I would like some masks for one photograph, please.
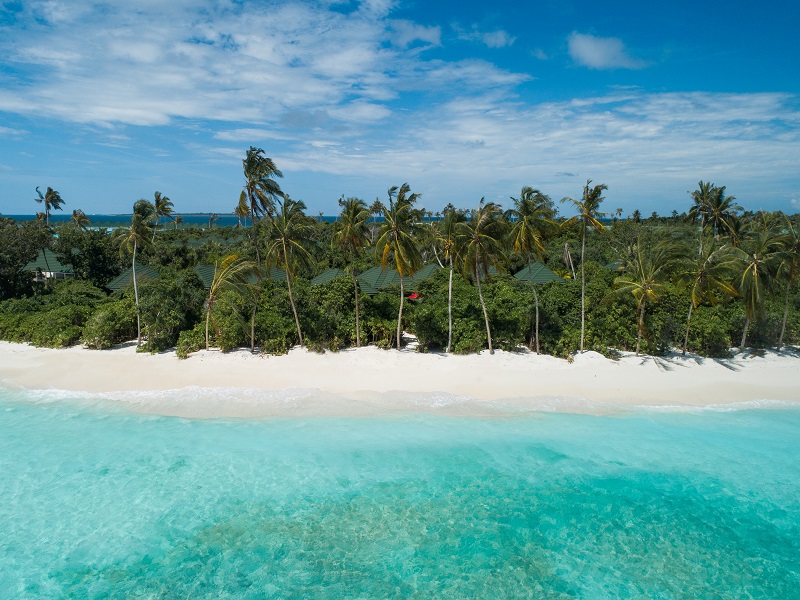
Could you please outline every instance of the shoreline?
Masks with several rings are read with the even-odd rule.
[[[677,356],[663,357],[625,355],[615,361],[592,352],[576,355],[573,361],[526,352],[467,355],[422,354],[411,350],[381,350],[373,346],[319,354],[298,347],[283,356],[254,355],[245,349],[224,354],[215,350],[199,352],[182,361],[172,352],[153,355],[136,352],[134,343],[108,350],[89,350],[78,346],[65,349],[50,349],[0,341],[0,386],[7,389],[92,394],[139,412],[196,418],[282,416],[374,416],[423,410],[451,414],[495,414],[500,411],[604,413],[637,408],[705,408],[766,401],[800,403],[800,379],[796,375],[800,360],[795,352],[768,352],[719,360]]]

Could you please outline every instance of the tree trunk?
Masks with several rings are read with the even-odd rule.
[[[251,313],[250,329],[251,329],[250,333],[251,353],[254,353],[254,341],[255,337],[254,332],[254,324],[258,301],[258,296],[255,296],[253,303],[253,307]]]
[[[790,273],[787,283],[786,287],[784,312],[782,322],[781,332],[779,336],[778,345],[778,350],[782,349],[784,335],[787,322],[789,307],[790,288],[792,280],[793,273]]]
[[[644,324],[645,305],[643,301],[640,307],[637,328],[638,330],[637,335],[636,356],[638,356],[640,352],[641,339],[643,334]]]
[[[360,347],[360,331],[359,308],[359,289],[357,279],[354,272],[351,270],[351,275],[353,282],[354,286],[355,298],[355,307],[356,329],[356,342],[357,348]]]
[[[292,290],[291,285],[291,279],[287,260],[285,260],[286,275],[287,287],[291,306],[293,311],[294,317],[296,324],[299,342],[300,345],[303,346],[303,339],[299,321],[299,319],[295,304],[293,298]]]
[[[474,269],[481,305],[483,310],[488,339],[489,353],[493,354],[492,340],[488,315],[483,296],[482,291],[478,268],[478,257],[476,253],[475,271]]]
[[[694,302],[690,301],[690,306],[687,320],[687,324],[686,328],[685,337],[682,354],[685,356],[687,351],[688,345],[688,340],[690,328],[690,324],[693,311],[693,303]]]
[[[750,321],[749,317],[746,316],[746,319],[744,327],[743,332],[740,348],[740,352],[744,353],[746,341],[746,337],[748,332]]]
[[[585,253],[586,226],[584,221],[582,237],[581,260],[581,323],[580,346],[580,351],[582,354],[584,350],[585,330]]]
[[[453,329],[452,310],[452,293],[453,271],[453,258],[451,254],[449,258],[449,273],[448,296],[448,342],[446,352],[450,353],[452,346],[452,333]]]
[[[209,326],[211,307],[210,302],[208,302],[206,309],[205,332],[205,341],[206,351],[210,350],[209,349]]]
[[[400,302],[398,318],[397,331],[397,349],[400,350],[401,348],[401,323],[403,310],[404,298],[404,290],[403,279],[402,275],[398,271],[398,275],[400,275]]]
[[[532,274],[532,263],[529,255],[528,267],[529,265],[529,274],[531,277],[531,285],[535,300],[535,348],[537,355],[540,354],[539,331],[539,303],[538,294],[536,290],[535,285]]]
[[[135,265],[138,243],[135,239],[134,243],[134,247],[132,265],[132,274],[134,287],[137,318],[137,346],[141,346],[141,331],[140,312],[138,290]]]

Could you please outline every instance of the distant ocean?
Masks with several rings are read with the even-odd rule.
[[[132,214],[87,214],[91,222],[90,227],[102,227],[113,228],[130,224]],[[183,221],[180,227],[197,227],[208,228],[211,213],[203,214],[191,214],[175,213],[175,216],[180,215]],[[236,226],[240,222],[234,214],[218,214],[212,226],[217,227]],[[59,213],[51,214],[50,221],[54,226],[71,221],[71,212],[69,213]],[[36,214],[22,215],[9,215],[4,216],[20,222],[35,220]],[[337,216],[328,216],[310,215],[324,222],[336,222]],[[162,225],[168,228],[174,227],[174,222],[162,219]],[[248,220],[246,224],[250,225],[252,221]],[[381,216],[378,221],[382,220]]]
[[[412,413],[384,418],[300,418],[195,420],[134,414],[84,395],[0,390],[0,588],[3,598],[729,598],[797,598],[800,582],[800,412],[795,408],[683,411],[638,410],[611,416],[541,413],[475,418]]]

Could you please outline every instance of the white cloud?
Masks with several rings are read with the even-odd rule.
[[[574,32],[568,38],[569,55],[579,65],[598,70],[619,68],[632,69],[639,69],[647,66],[644,61],[631,57],[627,52],[622,41],[617,38],[610,37],[606,38]]]
[[[426,43],[432,46],[437,46],[441,45],[441,28],[437,26],[423,26],[407,20],[395,20],[390,24],[393,31],[392,42],[396,45],[403,48],[407,47],[415,42],[421,42]]]
[[[467,30],[457,23],[453,23],[451,26],[456,33],[458,38],[465,41],[479,42],[490,48],[499,48],[508,47],[514,44],[517,38],[502,29],[498,29],[491,31],[481,31],[478,25],[474,24]]]

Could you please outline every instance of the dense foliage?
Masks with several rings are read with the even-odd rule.
[[[175,347],[181,357],[208,346],[227,351],[242,347],[283,354],[299,343],[317,352],[373,343],[383,349],[403,344],[402,331],[416,335],[419,351],[477,352],[493,347],[514,351],[525,348],[565,357],[582,348],[608,354],[621,350],[658,354],[682,350],[704,356],[726,356],[736,347],[780,347],[800,340],[800,294],[797,287],[799,219],[780,214],[746,213],[719,187],[701,181],[686,215],[608,219],[600,210],[605,186],[586,186],[576,219],[559,219],[554,203],[540,191],[525,187],[507,212],[496,204],[480,202],[472,211],[448,206],[442,215],[431,215],[416,206],[419,196],[406,185],[390,188],[388,204],[341,199],[341,221],[331,224],[306,216],[304,203],[287,198],[272,178],[280,173],[252,148],[251,171],[237,213],[243,222],[257,218],[251,227],[178,228],[166,197],[155,195],[161,206],[138,200],[131,225],[112,234],[86,228],[86,216],[75,210],[73,222],[53,230],[45,219],[21,225],[0,217],[0,338],[56,347],[79,343],[101,350],[137,337],[137,317],[141,351],[159,352]],[[74,280],[37,282],[24,268],[42,248],[48,248],[74,271]],[[563,279],[535,285],[512,276],[540,262]],[[105,288],[118,274],[137,266],[138,283],[113,292]],[[376,289],[356,276],[380,264],[389,283]],[[342,269],[340,275],[312,285],[311,279],[330,268]],[[410,278],[424,264],[437,266],[428,277]]]

